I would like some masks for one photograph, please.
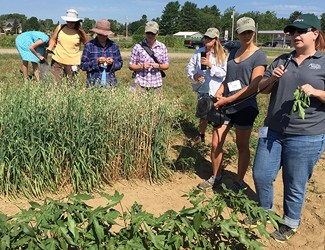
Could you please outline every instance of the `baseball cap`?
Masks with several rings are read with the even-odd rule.
[[[205,34],[203,35],[206,36],[212,39],[217,38],[219,38],[220,34],[219,30],[215,28],[208,28]]]
[[[285,33],[289,32],[293,29],[295,28],[306,29],[312,27],[316,28],[317,30],[321,30],[321,25],[320,21],[317,16],[316,16],[313,14],[303,14],[299,16],[298,16],[296,20],[291,24],[285,27],[284,30]]]
[[[236,23],[236,30],[235,30],[238,34],[242,34],[241,33],[248,30],[256,32],[255,31],[255,22],[252,18],[248,17],[241,17]]]
[[[159,29],[158,23],[157,23],[154,21],[150,21],[146,23],[145,29],[145,33],[150,32],[156,34],[158,33]]]

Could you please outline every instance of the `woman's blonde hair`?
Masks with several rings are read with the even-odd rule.
[[[214,39],[216,40],[213,53],[214,53],[214,54],[216,58],[216,62],[217,64],[221,63],[221,64],[225,65],[226,61],[226,55],[225,51],[218,38]]]

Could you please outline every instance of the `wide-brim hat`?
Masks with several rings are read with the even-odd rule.
[[[284,32],[286,33],[290,32],[293,28],[306,29],[312,27],[317,28],[315,29],[321,30],[321,23],[317,16],[316,16],[313,14],[303,14],[299,16],[298,16],[296,20],[291,24],[289,25],[284,28]]]
[[[237,34],[239,34],[243,33],[243,32],[248,30],[253,31],[255,32],[256,28],[255,27],[255,22],[252,18],[248,17],[243,17],[239,19],[238,20],[236,23],[236,30],[235,30]]]
[[[210,38],[212,39],[217,38],[219,38],[220,34],[219,30],[216,28],[208,28],[205,34],[204,33],[204,38],[205,36]]]
[[[65,16],[61,16],[61,18],[65,21],[71,22],[75,22],[82,21],[82,19],[78,17],[78,13],[77,11],[73,9],[69,9],[68,11],[67,9],[67,15]]]
[[[110,22],[108,20],[102,19],[100,20],[96,23],[96,28],[90,29],[89,31],[99,34],[107,36],[113,35],[115,34],[111,31],[110,26]]]

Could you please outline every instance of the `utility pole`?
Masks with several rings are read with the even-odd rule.
[[[126,39],[127,41],[128,31],[128,16],[126,16]]]
[[[258,23],[256,23],[255,33],[255,37],[256,41],[255,39],[255,44],[257,44],[257,39],[258,27]],[[272,44],[273,42],[273,37],[272,39]]]
[[[234,10],[232,16],[231,14],[232,22],[232,31],[231,40],[233,40],[233,36],[234,24],[234,15],[235,11]]]

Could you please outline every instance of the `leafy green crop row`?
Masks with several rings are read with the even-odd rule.
[[[43,205],[30,201],[31,208],[10,217],[0,213],[0,249],[44,249],[48,250],[63,249],[119,249],[123,250],[152,249],[168,250],[189,249],[197,250],[202,249],[263,249],[263,245],[258,241],[257,230],[261,236],[265,235],[269,240],[269,235],[265,228],[266,220],[265,210],[257,206],[255,202],[248,199],[242,192],[237,195],[223,187],[225,192],[214,194],[211,198],[199,190],[194,190],[183,196],[189,198],[193,206],[189,208],[184,208],[179,212],[170,210],[157,217],[142,210],[142,206],[136,203],[126,212],[123,208],[121,201],[124,196],[117,192],[112,196],[104,193],[100,196],[108,198],[107,206],[94,208],[86,204],[83,200],[87,200],[90,205],[92,196],[79,194],[66,197],[65,201],[57,201],[47,197]],[[262,222],[255,231],[250,225],[245,225],[241,217],[250,215],[251,218],[260,217]],[[267,217],[276,228],[278,221],[283,221],[271,211]],[[120,205],[121,213],[113,207]],[[118,229],[113,231],[112,226]]]

